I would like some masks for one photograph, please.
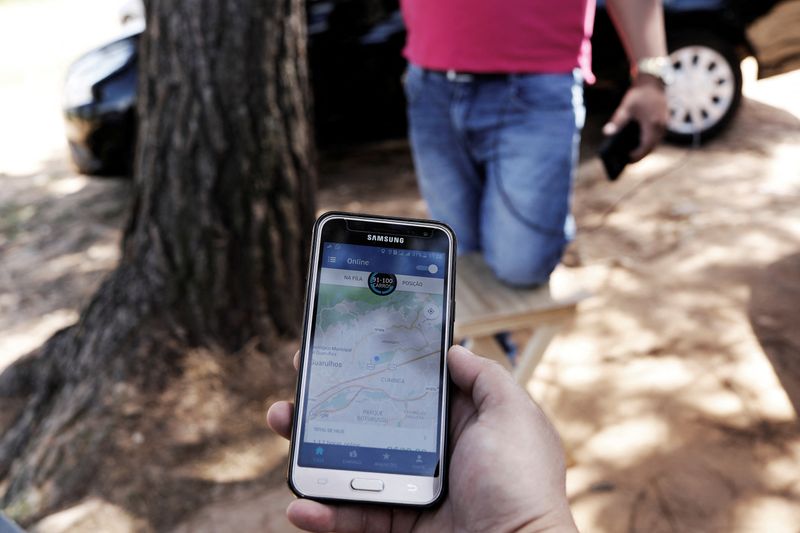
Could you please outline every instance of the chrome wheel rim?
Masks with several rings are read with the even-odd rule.
[[[723,55],[709,47],[696,45],[679,48],[669,55],[673,71],[673,81],[667,89],[668,106],[670,115],[667,126],[668,130],[675,133],[690,135],[703,132],[715,126],[725,115],[732,105],[736,83],[734,73],[730,65]]]

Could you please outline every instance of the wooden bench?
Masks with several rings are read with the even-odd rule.
[[[533,289],[518,289],[502,284],[494,275],[478,253],[458,257],[456,285],[456,304],[454,342],[466,341],[467,346],[476,353],[496,360],[506,367],[520,384],[526,385],[555,335],[575,316],[578,303],[589,295],[583,291],[565,298],[554,299],[551,295],[549,285]],[[514,333],[531,329],[532,334],[518,351],[513,366],[495,338],[496,334],[502,332]]]

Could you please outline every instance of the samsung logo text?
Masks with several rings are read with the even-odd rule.
[[[388,243],[393,243],[404,244],[404,237],[397,237],[380,235],[376,235],[368,234],[367,241],[374,241]]]

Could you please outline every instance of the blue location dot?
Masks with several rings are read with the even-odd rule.
[[[377,355],[376,355],[373,357],[373,361],[377,362],[378,360],[379,362],[380,357]]]

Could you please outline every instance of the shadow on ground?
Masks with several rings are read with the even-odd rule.
[[[752,328],[774,371],[792,403],[796,414],[800,414],[800,329],[798,329],[798,318],[800,311],[800,253],[794,253],[771,264],[754,275],[751,284],[751,295],[748,312]]]
[[[590,114],[576,187],[575,211],[581,229],[569,268],[561,266],[553,280],[591,288],[595,294],[571,330],[551,349],[531,389],[554,417],[577,464],[570,470],[570,494],[577,518],[586,531],[790,531],[785,525],[798,522],[800,439],[782,384],[797,407],[797,383],[786,380],[794,355],[793,311],[786,279],[797,279],[800,122],[792,114],[748,99],[731,130],[696,153],[666,145],[614,184],[607,184],[594,154],[605,113]],[[134,486],[112,493],[95,493],[77,507],[80,516],[57,515],[41,531],[96,531],[97,516],[141,529],[287,531],[282,509],[291,497],[283,481],[285,445],[262,428],[264,383],[258,376],[288,372],[286,367],[265,368],[262,360],[244,358],[245,373],[254,376],[237,400],[225,398],[242,366],[227,368],[199,353],[187,358],[186,377],[169,397],[176,416],[164,413],[164,425],[131,430],[131,458],[108,458],[108,477],[124,485],[127,472],[161,480],[161,490],[139,492]],[[115,265],[130,183],[72,175],[59,155],[34,176],[0,176],[0,342],[21,352],[28,344],[69,323],[105,274]],[[424,215],[406,142],[400,140],[322,154],[319,207],[420,217]]]

